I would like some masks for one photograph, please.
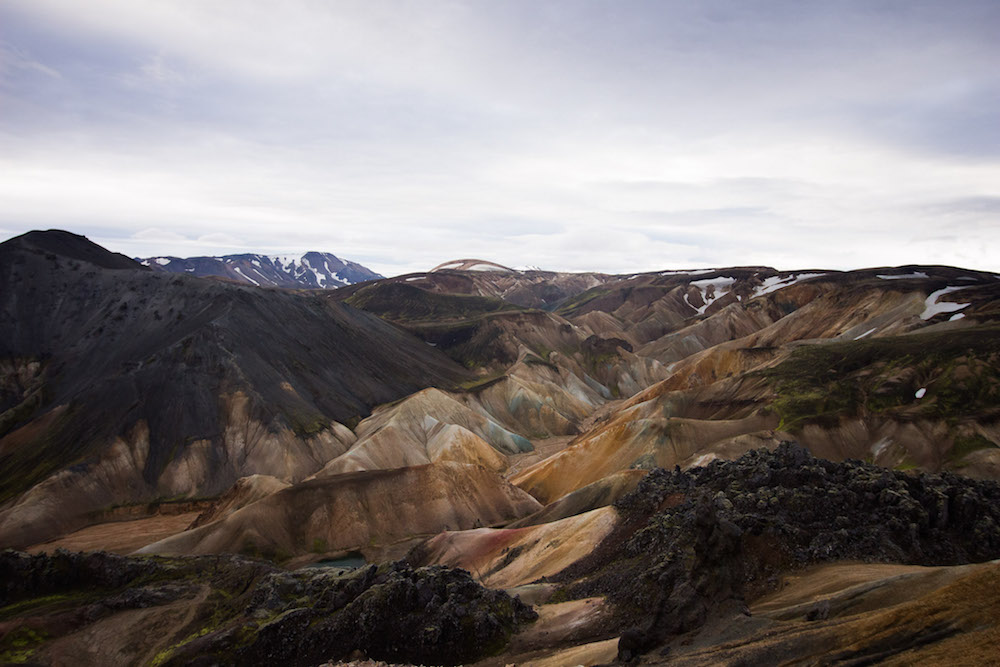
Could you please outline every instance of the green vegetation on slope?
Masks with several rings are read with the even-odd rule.
[[[990,421],[1000,416],[1000,327],[977,327],[961,331],[921,334],[801,346],[788,359],[776,367],[758,372],[772,384],[778,396],[773,405],[782,418],[782,428],[794,430],[808,423],[835,424],[841,417],[877,414],[894,414],[911,418],[943,419],[953,424],[964,417]],[[915,396],[920,389],[926,389],[922,397]]]

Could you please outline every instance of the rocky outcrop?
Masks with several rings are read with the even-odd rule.
[[[5,606],[0,653],[6,661],[47,665],[62,661],[78,635],[100,632],[104,639],[101,655],[114,655],[131,664],[151,662],[160,665],[221,664],[249,665],[256,664],[310,665],[360,654],[376,659],[407,663],[460,664],[500,651],[519,626],[536,618],[535,612],[503,592],[484,589],[465,572],[438,566],[414,569],[404,564],[372,566],[353,572],[311,568],[288,574],[262,562],[232,556],[176,559],[129,558],[101,553],[81,554],[59,551],[52,555],[29,556],[7,550],[0,555],[0,606]],[[156,632],[141,632],[144,623],[131,624],[137,618],[156,623]]]
[[[622,524],[591,555],[559,575],[574,596],[609,595],[619,606],[621,624],[628,627],[619,645],[619,657],[626,661],[675,635],[700,627],[712,614],[737,611],[745,601],[765,590],[777,572],[808,563],[850,559],[927,565],[978,562],[1000,557],[1000,484],[966,479],[954,475],[906,474],[855,461],[836,463],[814,458],[800,446],[786,442],[773,452],[754,451],[733,462],[716,461],[688,472],[655,470],[634,491],[617,502]]]

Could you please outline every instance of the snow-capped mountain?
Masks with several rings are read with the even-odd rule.
[[[217,257],[196,257],[188,258],[164,257],[136,258],[138,262],[154,270],[190,274],[201,277],[216,276],[259,286],[294,288],[319,288],[330,289],[385,277],[357,263],[341,259],[330,253],[308,252],[302,255],[282,255],[242,254]]]

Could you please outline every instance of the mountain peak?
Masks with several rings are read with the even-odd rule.
[[[456,259],[440,264],[432,269],[431,272],[446,270],[475,271],[497,271],[515,273],[514,269],[490,261],[478,259]]]
[[[0,248],[7,250],[18,249],[46,253],[86,262],[106,269],[141,269],[140,265],[123,255],[112,252],[94,243],[84,236],[62,230],[52,229],[50,230],[34,230],[8,240],[0,244]]]
[[[312,288],[332,289],[384,277],[359,264],[339,258],[331,253],[310,251],[303,254],[271,255],[248,253],[223,256],[180,258],[170,256],[141,258],[137,260],[153,270],[177,273],[185,273],[200,277],[218,277],[263,287]]]

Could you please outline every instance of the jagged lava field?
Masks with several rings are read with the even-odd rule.
[[[448,261],[428,272],[385,278],[329,254],[129,259],[67,231],[33,231],[0,244],[0,548],[0,663],[40,665],[313,665],[362,660],[441,665],[985,665],[1000,661],[1000,274],[945,266],[902,266],[846,271],[736,267],[616,275],[519,270],[476,258]]]

